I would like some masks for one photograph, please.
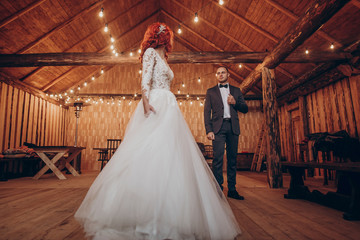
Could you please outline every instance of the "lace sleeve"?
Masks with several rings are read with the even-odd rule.
[[[153,75],[153,70],[155,62],[155,50],[151,48],[148,48],[145,52],[143,56],[143,60],[142,67],[143,71],[142,78],[141,86],[143,95],[148,98],[149,96],[149,94],[151,82]]]

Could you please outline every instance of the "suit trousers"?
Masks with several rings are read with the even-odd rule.
[[[237,189],[235,188],[236,182],[236,162],[239,137],[240,136],[233,133],[231,125],[231,121],[226,121],[224,120],[221,127],[220,131],[215,135],[215,140],[213,140],[213,146],[214,158],[212,164],[212,170],[215,177],[222,189],[223,181],[223,160],[224,156],[225,146],[226,144],[227,160],[227,177],[228,187],[229,191],[233,191]]]

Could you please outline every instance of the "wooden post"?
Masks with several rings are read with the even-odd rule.
[[[262,71],[262,78],[263,100],[263,106],[265,119],[266,123],[265,125],[267,129],[265,135],[267,139],[267,161],[268,179],[270,188],[280,188],[283,186],[282,171],[281,173],[280,158],[281,153],[280,148],[280,138],[278,118],[278,109],[276,97],[276,86],[274,76],[274,70],[270,70],[264,67]]]

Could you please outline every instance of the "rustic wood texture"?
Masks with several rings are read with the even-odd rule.
[[[275,76],[274,71],[267,68],[263,68],[262,73],[263,104],[265,123],[266,154],[267,168],[268,175],[269,179],[268,181],[270,188],[280,188],[283,186],[283,182],[281,169],[280,162],[280,138],[278,116],[278,108],[276,96],[276,91]]]
[[[241,193],[247,199],[243,201],[228,199],[230,205],[242,231],[242,235],[239,240],[277,239],[294,240],[307,239],[311,240],[326,239],[342,239],[357,240],[360,233],[360,222],[356,221],[350,222],[342,219],[342,212],[340,211],[299,199],[293,200],[284,199],[283,194],[287,192],[286,188],[282,189],[271,189],[266,186],[266,173],[238,172],[237,178]],[[0,224],[0,233],[3,239],[27,239],[82,240],[86,239],[82,229],[73,216],[85,196],[86,192],[98,173],[94,172],[87,172],[78,177],[69,176],[67,180],[59,181],[55,176],[46,176],[40,181],[35,181],[30,178],[13,179],[6,182],[0,182],[0,216],[2,220]],[[334,182],[330,180],[330,185],[325,188],[322,184],[322,179],[307,178],[306,185],[313,189],[317,189],[323,192],[336,190]],[[289,186],[290,177],[285,174],[284,179],[285,186]]]
[[[10,148],[16,148],[22,146],[24,142],[28,142],[38,145],[64,145],[65,141],[64,140],[65,133],[64,120],[69,110],[46,101],[40,98],[0,81],[1,88],[0,97],[0,152]]]
[[[264,59],[263,63],[259,64],[253,71],[244,81],[241,86],[241,89],[243,89],[244,93],[248,92],[252,86],[256,84],[260,80],[261,76],[260,75],[263,67],[274,68],[280,64],[286,57],[300,45],[311,35],[345,5],[347,1],[336,0],[330,1],[323,0],[319,0],[314,2],[312,6],[310,6],[306,13],[293,25],[291,29],[286,35],[276,46],[268,56]]]

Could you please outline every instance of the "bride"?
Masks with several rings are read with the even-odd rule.
[[[127,127],[123,141],[109,162],[94,181],[81,205],[75,214],[75,218],[80,222],[89,238],[105,240],[112,239],[142,239],[161,240],[165,239],[182,240],[206,240],[210,239],[217,240],[235,239],[241,232],[227,201],[202,155],[181,113],[174,95],[170,91],[170,84],[173,78],[173,73],[167,62],[168,54],[172,50],[173,38],[173,31],[163,23],[154,23],[148,27],[141,45],[142,54],[140,58],[143,65],[142,86],[142,99],[138,105]]]

